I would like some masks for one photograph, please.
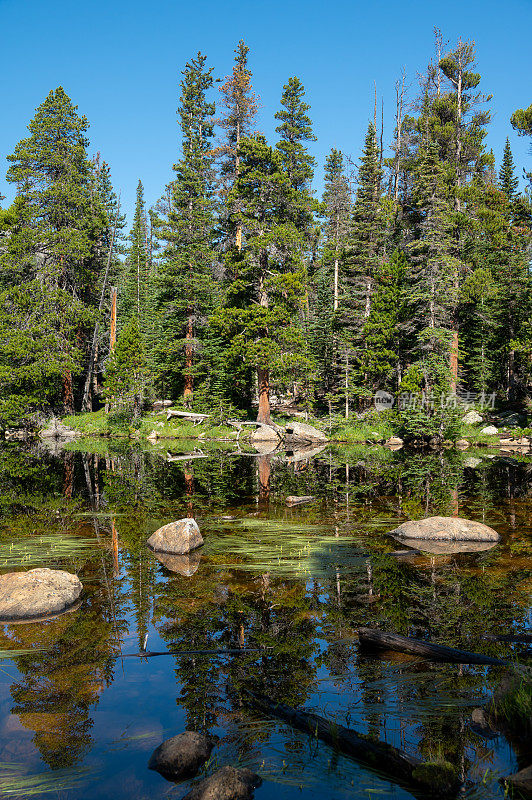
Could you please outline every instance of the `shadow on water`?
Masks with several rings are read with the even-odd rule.
[[[251,709],[240,689],[249,688],[292,707],[303,707],[427,760],[445,759],[456,765],[464,782],[461,796],[487,799],[505,796],[498,779],[529,763],[528,744],[483,731],[471,721],[474,708],[485,707],[505,676],[502,669],[430,663],[394,653],[368,654],[359,650],[356,630],[362,626],[381,628],[526,663],[526,644],[495,642],[486,635],[521,633],[529,629],[532,582],[532,461],[475,453],[393,453],[380,447],[320,448],[309,453],[235,454],[230,448],[180,443],[180,451],[109,446],[100,441],[58,452],[7,445],[0,454],[0,564],[2,571],[46,565],[75,571],[85,584],[81,606],[72,613],[36,624],[3,625],[0,634],[3,659],[0,674],[0,791],[11,796],[125,798],[164,797],[172,786],[146,767],[150,753],[163,739],[190,727],[222,737],[206,769],[229,763],[250,766],[264,777],[255,797],[280,800],[298,797],[411,797],[410,793],[283,722]],[[497,546],[480,552],[418,552],[387,535],[401,521],[436,513],[479,519],[503,534]],[[197,517],[206,542],[202,550],[181,560],[158,558],[144,545],[151,532],[168,521],[189,515]],[[120,658],[143,649],[148,636],[148,650],[243,650],[239,655],[182,654],[153,659]],[[287,495],[313,495],[309,505],[287,508]],[[174,789],[171,796],[182,797],[189,784]]]

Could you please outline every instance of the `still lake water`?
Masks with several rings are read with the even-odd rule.
[[[0,794],[7,797],[112,798],[182,798],[192,783],[172,784],[146,767],[151,753],[162,740],[190,728],[220,736],[205,771],[227,764],[247,766],[262,774],[263,784],[255,793],[257,800],[304,798],[410,798],[410,792],[300,732],[251,708],[240,690],[245,686],[292,706],[303,707],[427,759],[443,757],[456,764],[465,782],[459,796],[470,798],[503,798],[499,779],[532,761],[530,745],[483,736],[470,721],[473,709],[485,706],[504,676],[504,669],[430,663],[398,654],[366,654],[358,648],[357,627],[372,626],[488,654],[527,661],[523,645],[494,644],[485,635],[529,631],[532,587],[532,460],[488,451],[415,454],[375,447],[328,447],[313,454],[254,455],[233,452],[230,446],[181,442],[144,451],[97,441],[59,451],[4,444],[0,452],[0,570],[47,566],[77,571],[85,587],[77,609],[46,622],[0,626],[0,649],[23,651],[0,661]],[[501,532],[501,542],[485,552],[411,557],[390,554],[405,548],[387,534],[401,521],[438,513],[480,520]],[[192,558],[162,564],[144,543],[161,524],[186,516],[197,517],[206,545]],[[147,651],[235,649],[259,649],[229,655],[187,654],[133,659],[147,639]],[[312,504],[287,509],[284,499],[289,495],[315,495]]]

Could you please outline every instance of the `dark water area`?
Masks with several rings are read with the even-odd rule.
[[[463,781],[459,797],[500,799],[506,795],[499,779],[532,762],[531,743],[500,734],[489,737],[471,722],[473,709],[485,707],[504,680],[508,668],[435,663],[393,653],[368,653],[360,649],[356,631],[365,625],[516,661],[527,676],[527,645],[496,642],[489,635],[524,633],[530,630],[532,579],[532,461],[524,457],[506,457],[488,451],[415,454],[376,447],[325,448],[316,453],[260,455],[186,442],[145,450],[97,443],[60,450],[4,445],[0,451],[0,569],[4,572],[43,565],[77,572],[85,586],[80,606],[52,620],[0,626],[0,795],[13,797],[108,798],[182,798],[192,783],[173,784],[146,767],[152,750],[164,739],[188,729],[218,734],[220,741],[199,778],[225,764],[250,767],[264,778],[256,800],[304,798],[411,798],[409,791],[290,726],[251,707],[242,690],[248,688],[289,705],[310,710],[428,760],[444,758],[456,765]],[[457,515],[484,522],[500,532],[502,541],[487,551],[468,553],[410,554],[387,533],[401,522],[434,514]],[[196,516],[205,540],[203,549],[188,559],[164,565],[145,545],[155,528],[185,516]],[[180,654],[138,659],[127,656],[143,649],[147,637],[147,651],[235,649],[243,652],[228,655]],[[288,509],[286,495],[315,495],[313,503]]]

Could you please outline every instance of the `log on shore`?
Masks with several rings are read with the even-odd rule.
[[[363,646],[380,649],[397,651],[421,657],[428,660],[443,661],[453,663],[487,665],[508,665],[507,661],[497,658],[436,644],[413,638],[366,628],[359,628],[358,633],[360,642]]]
[[[425,792],[430,789],[431,796],[450,797],[458,790],[460,783],[455,768],[446,762],[438,763],[425,762],[387,743],[378,741],[310,712],[293,708],[244,689],[245,694],[254,706],[270,716],[279,718],[296,728],[313,737],[318,738],[341,753],[356,760],[385,777],[406,786],[409,790]]]

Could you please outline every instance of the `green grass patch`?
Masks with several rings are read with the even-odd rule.
[[[48,566],[86,556],[97,549],[98,545],[95,540],[66,534],[58,534],[56,535],[44,535],[20,538],[8,543],[0,543],[0,568],[6,568]]]

